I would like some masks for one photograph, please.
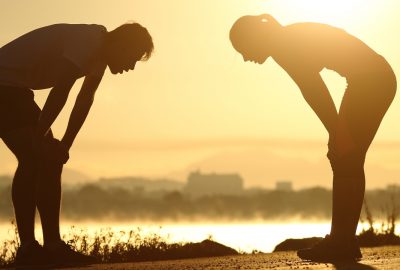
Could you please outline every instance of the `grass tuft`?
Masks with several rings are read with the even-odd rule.
[[[164,238],[156,233],[153,233],[143,236],[142,229],[139,227],[128,232],[122,231],[117,233],[108,228],[102,229],[91,237],[86,229],[78,229],[72,226],[68,234],[62,236],[63,240],[75,250],[83,254],[90,255],[96,257],[99,262],[106,263],[149,261],[203,257],[234,255],[239,253],[235,250],[213,241],[212,236],[200,243],[186,243],[182,242],[174,243],[168,243],[168,238]],[[13,232],[12,240],[4,241],[0,247],[1,252],[0,257],[0,267],[7,267],[11,266],[15,259],[16,253],[20,245],[16,224],[12,220]]]

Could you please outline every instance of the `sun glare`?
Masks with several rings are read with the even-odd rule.
[[[363,18],[371,16],[375,12],[384,5],[384,1],[370,0],[286,0],[280,2],[284,8],[295,17],[300,17],[304,19],[315,21],[323,23],[327,23],[343,25],[355,23],[362,21]]]

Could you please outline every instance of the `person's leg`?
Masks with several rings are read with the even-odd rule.
[[[365,184],[364,163],[367,151],[379,127],[382,120],[394,97],[396,89],[396,84],[395,79],[391,76],[382,74],[382,76],[378,76],[376,81],[369,83],[362,83],[350,86],[346,91],[339,111],[338,130],[329,156],[333,171],[332,217],[331,236],[334,239],[340,241],[348,241],[354,239],[362,207],[365,190]]]
[[[394,97],[396,89],[396,81],[393,73],[388,74],[368,74],[372,76],[365,76],[368,82],[351,83],[343,98],[339,112],[337,134],[330,134],[328,157],[331,163],[333,174],[332,215],[331,234],[311,248],[300,250],[297,253],[300,258],[307,260],[323,262],[331,262],[345,260],[359,260],[362,256],[360,249],[356,241],[355,236],[363,202],[365,187],[364,163],[367,151],[373,139],[384,116]],[[375,75],[375,80],[371,79]]]
[[[30,89],[5,86],[0,85],[0,136],[8,147],[14,154],[18,161],[18,166],[13,180],[12,189],[12,196],[18,230],[22,245],[34,241],[34,222],[36,205],[34,192],[35,188],[36,163],[33,154],[32,141],[33,129],[40,114],[40,109],[34,101],[34,97],[33,93]]]
[[[44,241],[44,245],[50,245],[61,241],[59,221],[60,217],[61,193],[61,177],[63,164],[55,162],[51,157],[46,156],[39,159],[36,184],[36,202],[41,219]],[[47,139],[51,140],[52,136]]]
[[[17,225],[22,243],[34,240],[34,226],[35,208],[38,208],[41,219],[44,240],[45,244],[48,243],[60,241],[59,224],[59,217],[61,198],[61,179],[62,165],[55,162],[49,157],[41,157],[35,156],[32,149],[33,127],[25,127],[8,133],[3,136],[3,140],[10,149],[16,156],[18,160],[18,168],[14,177],[12,193]],[[46,139],[44,143],[50,143],[53,138],[51,132]]]
[[[363,202],[365,187],[365,176],[363,167],[365,158],[365,153],[352,153],[339,158],[341,160],[332,162],[332,168],[334,172],[333,180],[332,199],[332,213],[331,238],[341,242],[346,242],[354,240]]]
[[[32,151],[32,139],[33,129],[28,127],[29,128],[23,128],[9,132],[3,136],[3,140],[9,148],[15,155],[18,161],[18,166],[14,176],[12,187],[12,197],[16,221],[20,239],[22,245],[35,241],[34,231],[35,213],[36,208],[35,193],[35,182],[36,166]]]
[[[35,153],[32,145],[35,126],[39,118],[41,110],[34,101],[34,96],[32,90],[5,86],[0,86],[0,133],[1,137],[10,150],[14,153],[18,161],[18,167],[13,180],[12,195],[18,229],[22,244],[34,241],[34,226],[35,210],[37,206],[42,220],[44,242],[60,241],[59,228],[59,217],[61,194],[61,177],[62,165],[52,161],[51,156],[51,151],[45,156]],[[55,139],[54,140],[51,131],[44,141],[44,146],[53,144]]]

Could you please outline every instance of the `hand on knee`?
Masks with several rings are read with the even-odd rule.
[[[54,138],[49,138],[51,139],[46,139],[41,146],[40,150],[38,154],[40,159],[47,163],[54,164],[52,163],[59,164],[64,164],[68,161],[69,157],[69,154],[67,148],[58,140]]]
[[[357,176],[364,173],[364,166],[365,154],[359,152],[353,151],[343,155],[337,155],[331,156],[330,161],[334,175],[335,176],[346,177],[350,177]]]
[[[337,158],[348,155],[351,155],[357,151],[357,148],[355,143],[346,129],[342,128],[338,128],[335,133],[336,134],[330,134],[329,138],[328,147],[329,151],[328,152],[328,157],[331,161]]]

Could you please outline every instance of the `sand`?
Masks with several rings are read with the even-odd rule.
[[[102,264],[79,268],[61,268],[65,270],[93,270],[97,269],[102,270],[189,270],[197,269],[218,270],[237,270],[242,269],[250,270],[273,269],[278,270],[301,269],[318,269],[355,270],[359,269],[363,270],[382,269],[400,269],[400,246],[387,246],[389,247],[366,248],[362,248],[363,258],[359,263],[331,265],[333,264],[303,262],[295,256],[295,252],[283,252],[252,255],[243,255],[223,257],[194,259],[150,262],[113,264]]]

